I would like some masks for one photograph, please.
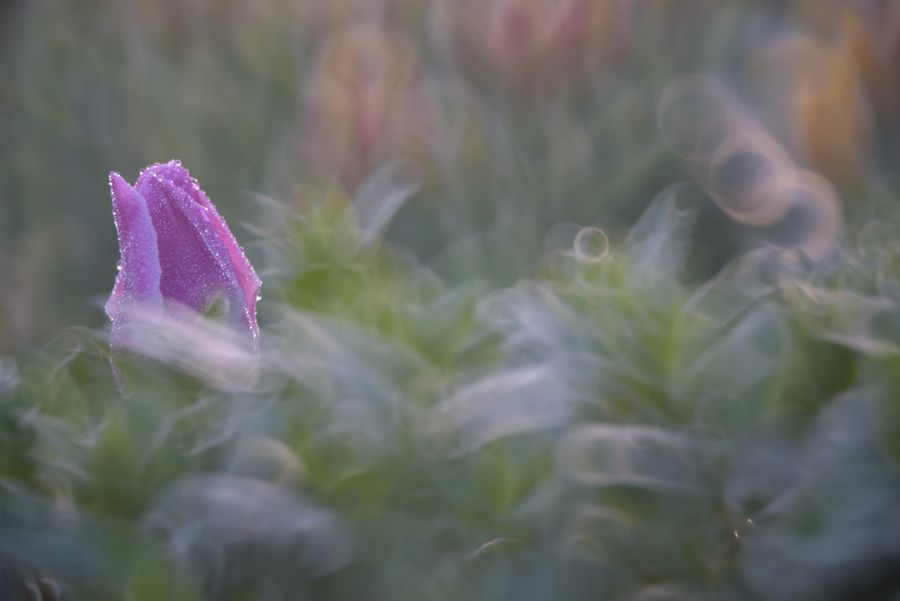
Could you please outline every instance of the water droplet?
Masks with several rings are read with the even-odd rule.
[[[260,301],[262,300],[262,296],[260,295],[256,295],[255,299],[256,301]]]
[[[609,240],[605,233],[600,229],[596,227],[584,227],[577,234],[574,241],[574,251],[576,256],[582,261],[592,263],[603,261],[609,253]]]

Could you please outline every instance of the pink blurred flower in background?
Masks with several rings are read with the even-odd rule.
[[[255,351],[258,347],[259,330],[256,319],[256,305],[261,282],[223,219],[186,169],[177,160],[164,164],[154,164],[143,171],[133,187],[114,171],[110,176],[113,209],[121,256],[114,288],[105,308],[112,322],[111,341],[113,348],[130,348],[141,342],[133,339],[132,321],[142,313],[161,314],[174,303],[200,313],[221,312],[231,327],[246,337],[248,346]]]
[[[473,68],[483,61],[512,82],[543,84],[548,81],[577,80],[578,76],[610,60],[621,46],[626,13],[620,0],[489,0],[482,2],[471,0],[442,0],[436,3],[432,23],[433,36],[443,52],[451,54]]]
[[[488,29],[488,49],[492,61],[509,75],[518,78],[549,73],[552,69],[570,67],[573,63],[590,58],[599,44],[609,41],[613,34],[615,6],[613,2],[598,0],[496,0],[491,6]]]
[[[397,159],[419,159],[427,155],[431,128],[427,98],[420,61],[413,45],[399,29],[375,23],[356,25],[337,33],[327,40],[317,58],[311,75],[305,109],[304,153],[307,159],[320,173],[335,177],[351,190],[376,166]]]

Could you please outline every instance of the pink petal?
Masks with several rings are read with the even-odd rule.
[[[231,324],[248,334],[253,349],[258,346],[258,330],[255,307],[260,281],[222,219],[185,169],[175,162],[164,165],[154,165],[141,174],[136,185],[138,191],[146,198],[150,216],[157,234],[161,270],[160,289],[165,299],[179,302],[199,312],[204,312],[219,295],[228,301],[228,317]]]
[[[247,305],[252,308],[255,316],[255,306],[261,283],[252,266],[224,220],[219,214],[213,204],[199,186],[197,182],[182,165],[179,161],[175,160],[165,164],[155,164],[144,171],[141,176],[153,174],[170,181],[177,187],[186,192],[194,202],[206,208],[209,214],[210,220],[229,257],[229,261],[246,300]],[[140,186],[140,177],[136,185]]]
[[[160,290],[161,268],[159,261],[157,237],[145,199],[119,175],[114,172],[109,176],[114,217],[118,238],[121,258],[113,291],[104,309],[112,321],[111,341],[115,347],[127,341],[128,312],[138,307],[162,307],[162,295]]]

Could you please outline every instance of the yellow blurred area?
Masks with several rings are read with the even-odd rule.
[[[774,121],[784,127],[789,136],[789,143],[802,162],[831,179],[837,186],[857,188],[869,177],[876,145],[882,136],[881,126],[890,124],[897,115],[896,101],[898,97],[897,39],[900,26],[900,2],[884,3],[876,9],[866,10],[853,3],[824,3],[798,2],[801,27],[779,36],[773,44],[760,46],[754,66],[758,82],[762,83],[775,107]]]
[[[802,160],[839,183],[846,184],[858,183],[866,174],[872,142],[870,108],[862,88],[858,70],[846,53],[821,47],[814,60],[798,73],[789,101],[792,118],[792,139]]]

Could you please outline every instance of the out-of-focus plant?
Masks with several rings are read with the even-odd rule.
[[[768,79],[769,95],[774,96],[775,114],[788,133],[787,142],[797,154],[798,159],[843,186],[853,186],[865,178],[873,156],[872,107],[866,95],[857,65],[846,49],[834,48],[808,35],[793,34],[760,51],[763,55],[757,68],[761,78]]]
[[[576,80],[591,70],[609,63],[624,42],[627,9],[617,0],[566,0],[562,2],[548,2],[544,0],[498,0],[489,2],[435,2],[433,29],[442,44],[442,48],[475,67],[481,62],[489,65],[506,80],[514,84],[547,85],[558,86],[572,80]]]
[[[838,183],[851,184],[865,177],[870,158],[872,138],[869,110],[861,94],[860,81],[851,63],[844,57],[824,51],[821,66],[810,65],[797,83],[790,101],[794,127],[792,136],[802,158],[814,168],[828,175]]]
[[[870,4],[851,2],[829,11],[801,11],[805,18],[800,24],[805,28],[782,35],[772,44],[760,45],[753,72],[770,100],[765,106],[786,134],[786,140],[804,163],[821,173],[843,188],[858,192],[877,166],[883,149],[892,147],[895,128],[898,78],[891,66],[896,52],[898,9],[896,3]]]
[[[313,68],[306,105],[307,114],[303,134],[304,156],[326,174],[334,176],[352,191],[364,176],[380,165],[396,159],[426,159],[432,129],[428,112],[428,101],[420,61],[411,43],[401,31],[376,24],[354,26],[342,31],[325,41]]]

